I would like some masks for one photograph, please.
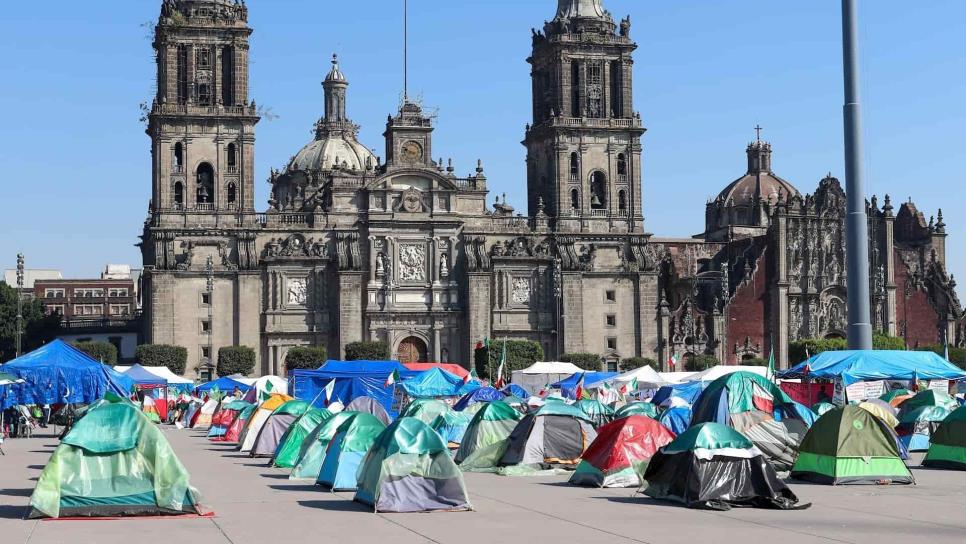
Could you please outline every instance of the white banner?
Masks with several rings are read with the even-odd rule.
[[[949,390],[949,380],[930,380],[928,386],[928,390],[934,390],[943,392],[948,394]]]

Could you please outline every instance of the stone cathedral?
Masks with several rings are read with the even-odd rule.
[[[771,145],[758,138],[746,147],[746,172],[706,204],[706,231],[691,238],[661,238],[644,231],[642,186],[643,122],[633,102],[633,42],[630,17],[615,21],[599,0],[559,0],[554,18],[531,33],[532,118],[523,135],[527,153],[527,210],[520,214],[504,199],[490,199],[483,161],[466,177],[458,177],[454,165],[437,158],[447,142],[433,142],[433,121],[416,101],[407,100],[386,120],[384,150],[378,154],[358,139],[359,128],[350,118],[350,69],[334,58],[324,81],[324,110],[312,138],[282,170],[271,172],[268,209],[258,209],[254,200],[255,130],[260,115],[248,88],[249,36],[248,9],[238,0],[164,0],[155,34],[158,89],[148,116],[153,174],[151,203],[142,238],[146,340],[189,348],[189,377],[208,373],[219,346],[246,345],[257,350],[260,373],[282,374],[288,348],[323,343],[336,358],[350,341],[385,340],[398,360],[470,363],[474,345],[485,338],[529,339],[541,343],[549,361],[571,351],[600,354],[603,366],[614,368],[622,358],[684,359],[708,353],[729,364],[774,353],[786,365],[790,340],[845,335],[844,188],[832,175],[825,176],[812,194],[804,194],[774,172]],[[928,222],[910,200],[897,206],[887,197],[869,202],[871,276],[875,329],[907,338],[908,344],[963,343],[962,310],[944,266],[946,232],[941,212]]]

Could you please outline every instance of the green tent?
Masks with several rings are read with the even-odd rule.
[[[411,512],[467,510],[471,509],[462,475],[452,458],[442,438],[426,424],[416,418],[402,417],[393,422],[377,439],[365,457],[358,473],[358,488],[354,500],[374,506],[375,512]]]
[[[357,489],[357,473],[366,454],[371,448],[381,433],[385,430],[386,426],[381,420],[368,413],[356,413],[341,424],[330,443],[317,480],[318,484],[328,487],[334,491],[348,491]]]
[[[429,399],[416,399],[409,403],[400,415],[399,418],[410,417],[418,419],[424,423],[431,424],[438,416],[451,411],[451,407],[441,400]]]
[[[283,468],[290,468],[294,467],[301,449],[301,445],[307,436],[327,419],[331,418],[333,414],[327,410],[315,408],[309,410],[300,416],[288,427],[279,443],[271,462],[272,466]]]
[[[602,426],[612,420],[614,415],[614,410],[608,406],[595,399],[584,399],[579,401],[575,402],[575,406],[584,412],[596,427]]]
[[[474,415],[467,428],[455,457],[455,460],[463,471],[470,471],[480,469],[488,469],[496,467],[507,446],[507,439],[521,418],[521,414],[506,403],[498,400],[488,403]]]
[[[298,480],[317,480],[330,442],[342,424],[360,412],[343,411],[335,414],[324,421],[309,433],[302,442],[289,479]]]
[[[951,413],[930,436],[930,446],[922,465],[929,467],[962,470],[966,470],[966,407],[960,407]]]
[[[457,448],[461,442],[468,426],[472,418],[472,414],[450,410],[436,417],[430,425],[448,444],[451,448]],[[478,405],[485,403],[477,403]]]
[[[821,401],[812,406],[811,410],[819,416],[823,416],[826,412],[833,410],[837,407],[833,404],[825,401]]]
[[[800,447],[800,451],[791,473],[792,478],[824,484],[876,483],[883,481],[906,484],[915,483],[913,477],[901,459],[896,439],[888,425],[868,411],[856,406],[848,405],[828,412],[816,421],[806,434]]]
[[[32,509],[29,517],[81,517],[197,514],[197,492],[189,485],[189,475],[160,431],[138,408],[125,401],[100,405],[88,411],[73,427],[54,451],[40,477],[30,502]]]
[[[614,415],[614,420],[632,415],[643,415],[655,419],[659,418],[658,407],[654,404],[650,402],[634,402],[625,405],[617,410]]]
[[[899,397],[913,396],[913,393],[907,389],[902,388],[898,389],[892,390],[878,397],[879,399],[894,405],[893,401]]]
[[[275,409],[268,417],[258,432],[249,455],[253,457],[273,457],[278,447],[289,428],[295,421],[310,409],[309,403],[301,400],[289,400]]]
[[[935,390],[925,390],[918,393],[913,397],[903,402],[900,406],[902,412],[909,411],[922,406],[939,406],[945,408],[950,411],[956,410],[959,406],[956,399],[945,393]]]

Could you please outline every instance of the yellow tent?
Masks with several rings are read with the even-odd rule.
[[[878,404],[870,402],[861,402],[859,407],[871,413],[880,419],[892,428],[898,427],[899,422],[895,415],[884,407]]]

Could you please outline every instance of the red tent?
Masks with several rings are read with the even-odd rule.
[[[582,459],[570,481],[572,484],[605,487],[632,487],[641,485],[639,477],[647,463],[660,448],[670,443],[676,437],[673,433],[657,421],[642,415],[632,415],[609,423],[600,427],[596,438],[582,455]]]
[[[445,371],[455,375],[461,378],[464,378],[469,375],[469,371],[460,365],[459,364],[445,363],[421,362],[419,363],[402,363],[406,368],[413,371],[427,371],[437,367]]]

